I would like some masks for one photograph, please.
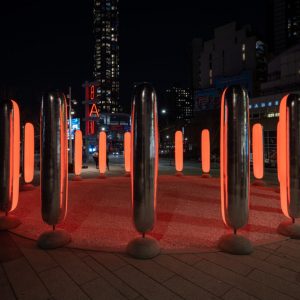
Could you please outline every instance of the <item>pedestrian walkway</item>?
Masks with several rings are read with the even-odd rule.
[[[33,300],[38,299],[64,300],[71,299],[156,299],[223,299],[228,300],[243,299],[264,299],[268,300],[293,299],[300,299],[300,241],[294,240],[287,240],[257,247],[251,256],[233,256],[219,252],[170,254],[166,255],[161,255],[152,260],[143,261],[133,259],[124,254],[77,250],[67,248],[48,251],[39,250],[34,242],[3,231],[0,235],[0,258],[1,262],[0,275],[0,300],[21,299]]]

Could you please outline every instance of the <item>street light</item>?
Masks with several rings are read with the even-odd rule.
[[[167,113],[166,109],[162,109],[161,112],[161,114],[166,114]]]

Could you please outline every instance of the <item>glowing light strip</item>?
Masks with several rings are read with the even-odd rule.
[[[227,194],[227,121],[227,116],[228,112],[227,111],[227,107],[225,101],[225,97],[227,89],[227,87],[222,94],[221,103],[221,111],[220,134],[220,170],[221,192],[221,210],[223,222],[228,226],[229,226],[227,222],[226,215],[227,208],[228,204]]]
[[[183,168],[183,134],[181,131],[177,131],[175,134],[175,167],[177,172],[182,172]]]
[[[279,143],[278,141],[279,150],[278,152],[279,156],[277,160],[279,176],[280,188],[281,208],[285,216],[289,218],[288,205],[289,207],[288,191],[289,193],[288,179],[289,175],[288,173],[289,157],[288,150],[289,134],[287,102],[289,95],[286,95],[281,101],[279,110],[280,112],[279,125],[278,127],[279,131],[278,136],[279,134]]]
[[[258,124],[254,124],[252,131],[252,141],[253,161],[253,173],[254,177],[258,179],[262,179],[264,175],[264,159],[263,138],[263,129],[262,125],[257,123]]]
[[[24,129],[24,159],[23,157],[24,163],[24,179],[25,183],[29,183],[33,181],[34,175],[34,128],[33,124],[29,123],[26,123]]]
[[[12,179],[12,206],[10,212],[14,210],[17,207],[19,195],[19,186],[20,164],[20,115],[19,108],[18,104],[14,101],[12,100],[13,107],[12,126],[13,127],[12,132],[13,133],[11,137],[12,139],[12,157],[11,155],[12,163],[13,176]]]
[[[80,130],[76,130],[75,133],[74,140],[75,138],[74,145],[74,173],[76,176],[80,176],[82,169],[82,148],[83,146],[82,133]]]
[[[203,173],[209,173],[210,171],[210,133],[208,129],[204,129],[203,131],[202,129],[201,140],[201,153],[202,169]]]
[[[131,168],[130,158],[131,156],[131,134],[130,132],[126,132],[124,135],[124,155],[125,171],[129,173]]]
[[[106,134],[105,132],[100,132],[99,137],[99,157],[98,155],[99,163],[99,170],[100,174],[105,174],[106,170]]]

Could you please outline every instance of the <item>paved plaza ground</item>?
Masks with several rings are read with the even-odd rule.
[[[278,220],[271,226],[274,218],[261,221],[266,223],[261,227],[249,227],[248,231],[256,231],[260,234],[267,234],[269,241],[259,243],[252,254],[248,256],[234,256],[217,251],[213,248],[201,249],[189,249],[177,251],[163,251],[161,255],[151,260],[143,261],[128,257],[122,249],[113,249],[116,251],[98,251],[87,249],[66,248],[48,251],[37,248],[36,243],[33,239],[25,238],[19,234],[6,232],[0,232],[0,299],[6,300],[15,299],[55,299],[59,300],[72,299],[222,299],[232,300],[237,299],[264,299],[268,300],[287,299],[300,299],[300,241],[288,239],[281,237],[275,241],[273,226]],[[277,180],[275,170],[268,170],[266,176],[267,188],[253,194],[256,202],[253,208],[258,217],[264,214],[274,214],[279,217],[278,203],[279,199],[275,191]],[[111,166],[108,176],[119,177],[124,175],[124,169],[119,158],[111,159]],[[201,175],[200,166],[197,162],[187,162],[184,173],[188,179],[191,175]],[[162,160],[160,170],[160,174],[168,178],[174,173],[174,167],[168,160]],[[89,182],[93,182],[98,175],[98,170],[90,163],[89,168],[84,170],[83,176]],[[218,168],[217,163],[211,174],[218,176]],[[116,182],[119,178],[107,178],[107,182]],[[277,202],[276,207],[271,206],[272,201]],[[28,216],[24,221],[30,220],[30,214],[27,210]],[[218,228],[218,220],[214,220],[214,225]],[[190,196],[192,196],[197,191],[191,191]],[[260,203],[260,196],[265,202]],[[20,199],[24,198],[23,191]],[[179,177],[179,181],[185,180]],[[200,226],[196,223],[192,225]],[[160,210],[164,209],[163,205]]]

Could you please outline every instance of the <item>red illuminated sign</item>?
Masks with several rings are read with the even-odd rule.
[[[88,128],[88,135],[92,135],[95,134],[95,122],[93,121],[89,121],[87,122]]]
[[[93,104],[90,110],[89,116],[91,117],[96,115],[96,117],[99,117],[99,111],[96,105],[97,104]]]
[[[93,84],[90,88],[90,99],[93,100],[95,99],[95,87]]]

